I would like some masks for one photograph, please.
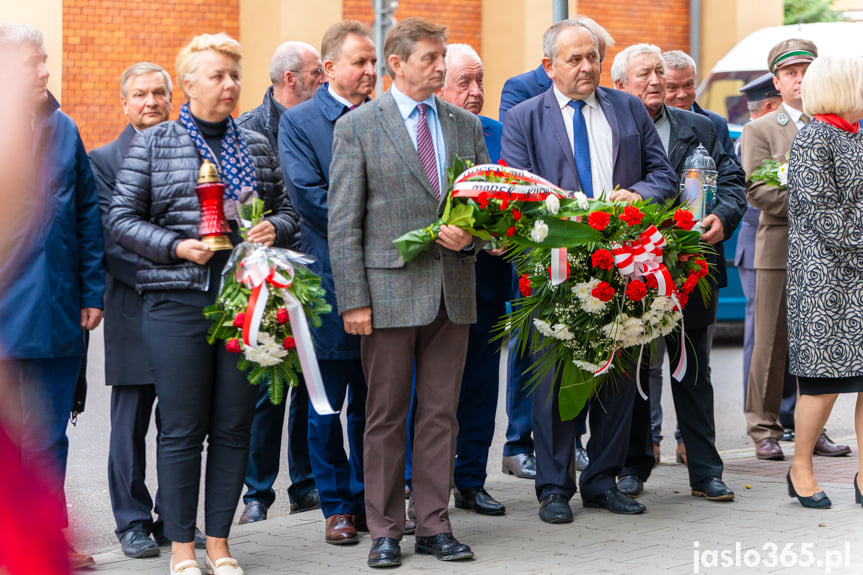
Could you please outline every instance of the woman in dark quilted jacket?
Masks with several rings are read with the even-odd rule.
[[[298,229],[297,218],[286,195],[277,161],[264,136],[238,129],[230,115],[239,101],[241,45],[225,34],[195,36],[178,54],[176,66],[179,83],[187,99],[176,122],[166,122],[140,133],[133,140],[118,176],[109,218],[111,232],[120,244],[142,257],[136,284],[145,296],[143,333],[155,378],[162,428],[158,448],[158,481],[166,536],[173,541],[170,574],[200,575],[194,545],[203,442],[208,439],[205,498],[206,567],[217,575],[242,575],[243,571],[231,556],[226,539],[242,489],[249,449],[250,432],[258,392],[236,366],[238,358],[221,345],[209,346],[205,340],[209,324],[201,310],[215,301],[220,285],[220,274],[231,252],[213,250],[197,239],[201,213],[195,190],[201,164],[206,158],[216,165],[225,187],[225,209],[229,222],[237,217],[235,205],[256,194],[265,202],[268,218],[249,231],[249,241],[286,247],[294,243]],[[231,242],[240,243],[236,224],[232,224]]]

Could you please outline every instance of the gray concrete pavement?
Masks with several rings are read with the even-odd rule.
[[[576,519],[571,526],[548,526],[539,521],[532,483],[501,475],[499,466],[506,420],[501,393],[494,444],[490,455],[488,490],[508,507],[505,518],[488,518],[454,509],[450,510],[456,535],[474,548],[478,559],[469,563],[447,564],[413,554],[411,536],[401,543],[406,562],[399,572],[444,572],[615,573],[693,573],[695,557],[704,558],[699,573],[863,573],[863,509],[854,506],[851,482],[859,453],[855,444],[853,456],[839,461],[817,458],[817,473],[842,465],[822,485],[834,501],[833,509],[821,512],[802,509],[785,492],[784,475],[789,463],[758,463],[750,470],[751,443],[745,432],[742,409],[741,350],[737,345],[718,345],[712,354],[712,373],[716,394],[717,445],[729,462],[725,478],[739,496],[732,504],[712,503],[689,496],[685,466],[672,465],[675,445],[672,433],[676,422],[669,387],[663,395],[665,417],[662,449],[664,464],[657,468],[642,498],[649,510],[644,516],[622,517],[601,510],[583,509],[577,495],[573,502]],[[89,371],[90,385],[87,410],[75,428],[70,428],[70,455],[66,487],[74,539],[77,549],[97,555],[97,573],[166,573],[168,554],[153,560],[128,560],[119,553],[107,490],[108,413],[110,392],[103,384],[101,331],[92,340]],[[366,572],[367,536],[358,546],[337,548],[323,543],[323,519],[318,511],[288,515],[286,460],[283,456],[276,501],[265,523],[235,527],[231,537],[232,548],[248,573],[285,573]],[[758,568],[708,567],[714,552],[733,551],[739,540],[742,552],[767,545]],[[841,396],[827,425],[834,439],[853,439],[854,396]],[[778,555],[787,544],[786,562],[803,554],[802,543],[811,543],[814,568],[765,566],[772,544],[778,545]],[[826,568],[848,541],[851,566]],[[148,484],[155,486],[155,450],[152,436],[149,443]],[[790,452],[791,444],[782,444]]]

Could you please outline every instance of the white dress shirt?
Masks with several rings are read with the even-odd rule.
[[[805,124],[802,118],[803,112],[792,107],[786,103],[782,102],[787,114],[794,123],[798,130],[802,129]]]
[[[613,137],[611,127],[604,113],[594,92],[586,100],[582,111],[587,129],[590,151],[592,184],[595,197],[599,198],[602,193],[608,194],[613,191]],[[553,90],[560,107],[570,146],[574,147],[573,125],[574,109],[569,106],[570,98],[564,94],[554,85]]]

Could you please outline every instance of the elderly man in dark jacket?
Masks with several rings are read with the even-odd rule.
[[[278,152],[279,125],[282,114],[287,110],[311,98],[324,79],[320,56],[314,47],[304,42],[288,41],[278,46],[271,60],[270,73],[272,84],[267,90],[262,104],[237,118],[237,126],[262,134],[267,138],[274,153]],[[245,509],[238,523],[245,524],[267,519],[267,510],[275,500],[273,485],[278,474],[285,408],[285,402],[274,406],[269,399],[267,388],[262,387],[256,408],[245,484],[247,489],[243,497]],[[288,490],[292,513],[306,511],[319,507],[319,500],[309,456],[308,437],[308,395],[305,385],[301,384],[292,389],[288,411],[288,467],[291,483]],[[299,243],[297,235],[288,246],[298,250]],[[283,179],[288,180],[287,174],[282,166]]]
[[[716,163],[718,174],[714,205],[709,215],[701,219],[702,239],[715,247],[716,253],[706,256],[713,267],[710,295],[706,302],[697,294],[693,294],[684,307],[686,351],[688,358],[688,368],[680,381],[672,380],[672,389],[682,437],[687,449],[689,475],[692,495],[718,501],[734,499],[734,493],[722,481],[723,464],[715,445],[715,431],[712,388],[709,366],[709,326],[716,320],[718,290],[727,282],[722,242],[731,237],[745,210],[744,189],[744,175],[741,167],[724,149],[711,122],[703,116],[665,105],[665,70],[659,47],[647,44],[638,44],[627,48],[616,56],[612,69],[612,78],[617,88],[639,97],[653,120],[673,168],[678,174],[682,173],[686,160],[700,145],[704,146]],[[635,396],[628,454],[625,466],[620,473],[619,491],[631,497],[638,496],[655,463],[650,423],[650,404]],[[685,335],[678,329],[666,337],[670,358],[679,358]],[[642,380],[647,380],[645,363]]]
[[[101,321],[104,289],[103,254],[98,198],[84,147],[74,122],[59,109],[59,104],[47,90],[48,71],[43,36],[37,29],[23,25],[1,25],[0,30],[0,47],[3,57],[13,59],[25,76],[21,85],[31,90],[28,98],[31,109],[20,112],[32,116],[34,169],[29,189],[21,190],[21,196],[28,198],[31,217],[9,232],[15,234],[16,253],[0,271],[0,366],[20,393],[20,404],[23,420],[22,449],[25,460],[48,474],[65,511],[63,489],[69,444],[66,429],[84,353],[84,330],[94,330]],[[75,566],[93,565],[92,558],[73,553],[70,558]]]
[[[145,482],[146,460],[146,437],[156,396],[152,373],[141,334],[143,299],[135,290],[136,274],[140,259],[112,240],[107,225],[107,217],[114,191],[114,181],[128,147],[136,133],[169,119],[172,85],[169,74],[159,66],[148,62],[139,62],[126,69],[121,78],[121,96],[124,112],[130,122],[116,140],[90,152],[89,156],[98,191],[104,232],[106,280],[104,340],[106,384],[112,386],[110,415],[111,427],[108,460],[108,486],[116,527],[115,531],[125,555],[135,558],[157,556],[159,552],[158,544],[149,537],[152,532],[158,539],[162,529],[161,520],[154,524],[152,512],[159,513],[159,499],[157,493],[155,506]]]

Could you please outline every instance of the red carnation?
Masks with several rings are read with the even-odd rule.
[[[519,278],[519,288],[522,296],[527,297],[531,295],[532,291],[531,286],[531,282],[530,278],[526,273]]]
[[[610,220],[610,216],[606,212],[598,211],[594,211],[589,214],[588,219],[588,223],[590,227],[598,231],[603,231],[608,225]]]
[[[505,160],[501,159],[499,159],[497,163],[499,163],[497,164],[504,167],[508,167],[508,165]]]
[[[507,237],[511,237],[516,234],[516,230],[515,226],[508,228],[506,232]]]
[[[233,327],[240,328],[242,328],[244,324],[245,320],[245,313],[238,313],[234,318],[233,323]]]
[[[592,296],[604,302],[608,302],[613,298],[614,294],[614,289],[608,282],[602,281],[592,291]]]
[[[225,347],[228,352],[235,353],[242,353],[242,348],[239,339],[234,338],[226,341]]]
[[[655,276],[653,275],[648,275],[645,279],[647,287],[654,289],[658,289],[658,282]]]
[[[513,217],[515,221],[519,221],[522,217],[522,213],[517,209],[513,209],[512,212]]]
[[[627,297],[633,301],[637,302],[642,300],[646,295],[647,291],[647,287],[642,281],[638,280],[634,280],[629,283],[627,287],[626,292]]]
[[[697,284],[698,279],[697,276],[690,275],[685,281],[682,287],[682,291],[687,294],[693,291]]]
[[[290,336],[289,336],[284,339],[283,345],[286,350],[290,350],[296,347],[296,344],[294,338]]]
[[[695,223],[694,217],[690,211],[683,209],[679,209],[675,211],[673,218],[676,225],[683,230],[688,231],[692,229]]]
[[[500,209],[503,210],[507,209],[508,207],[508,199],[505,198],[501,200]]]
[[[488,205],[489,201],[487,192],[481,192],[478,196],[476,201],[481,209],[486,209]]]
[[[629,227],[632,227],[641,223],[644,216],[644,213],[636,207],[632,206],[626,206],[624,209],[624,213],[618,216],[622,221],[626,222]]]
[[[680,305],[680,309],[682,312],[682,310],[686,305],[688,301],[688,294],[687,294],[682,293],[678,294],[678,300]]]
[[[591,258],[593,268],[600,268],[606,270],[610,270],[614,263],[614,257],[611,251],[604,249],[599,249],[592,254]]]
[[[284,308],[278,308],[276,314],[276,319],[279,324],[285,324],[289,322],[289,316],[288,311]]]
[[[699,258],[693,262],[700,268],[696,273],[699,278],[706,277],[709,272],[708,263],[703,259]]]

